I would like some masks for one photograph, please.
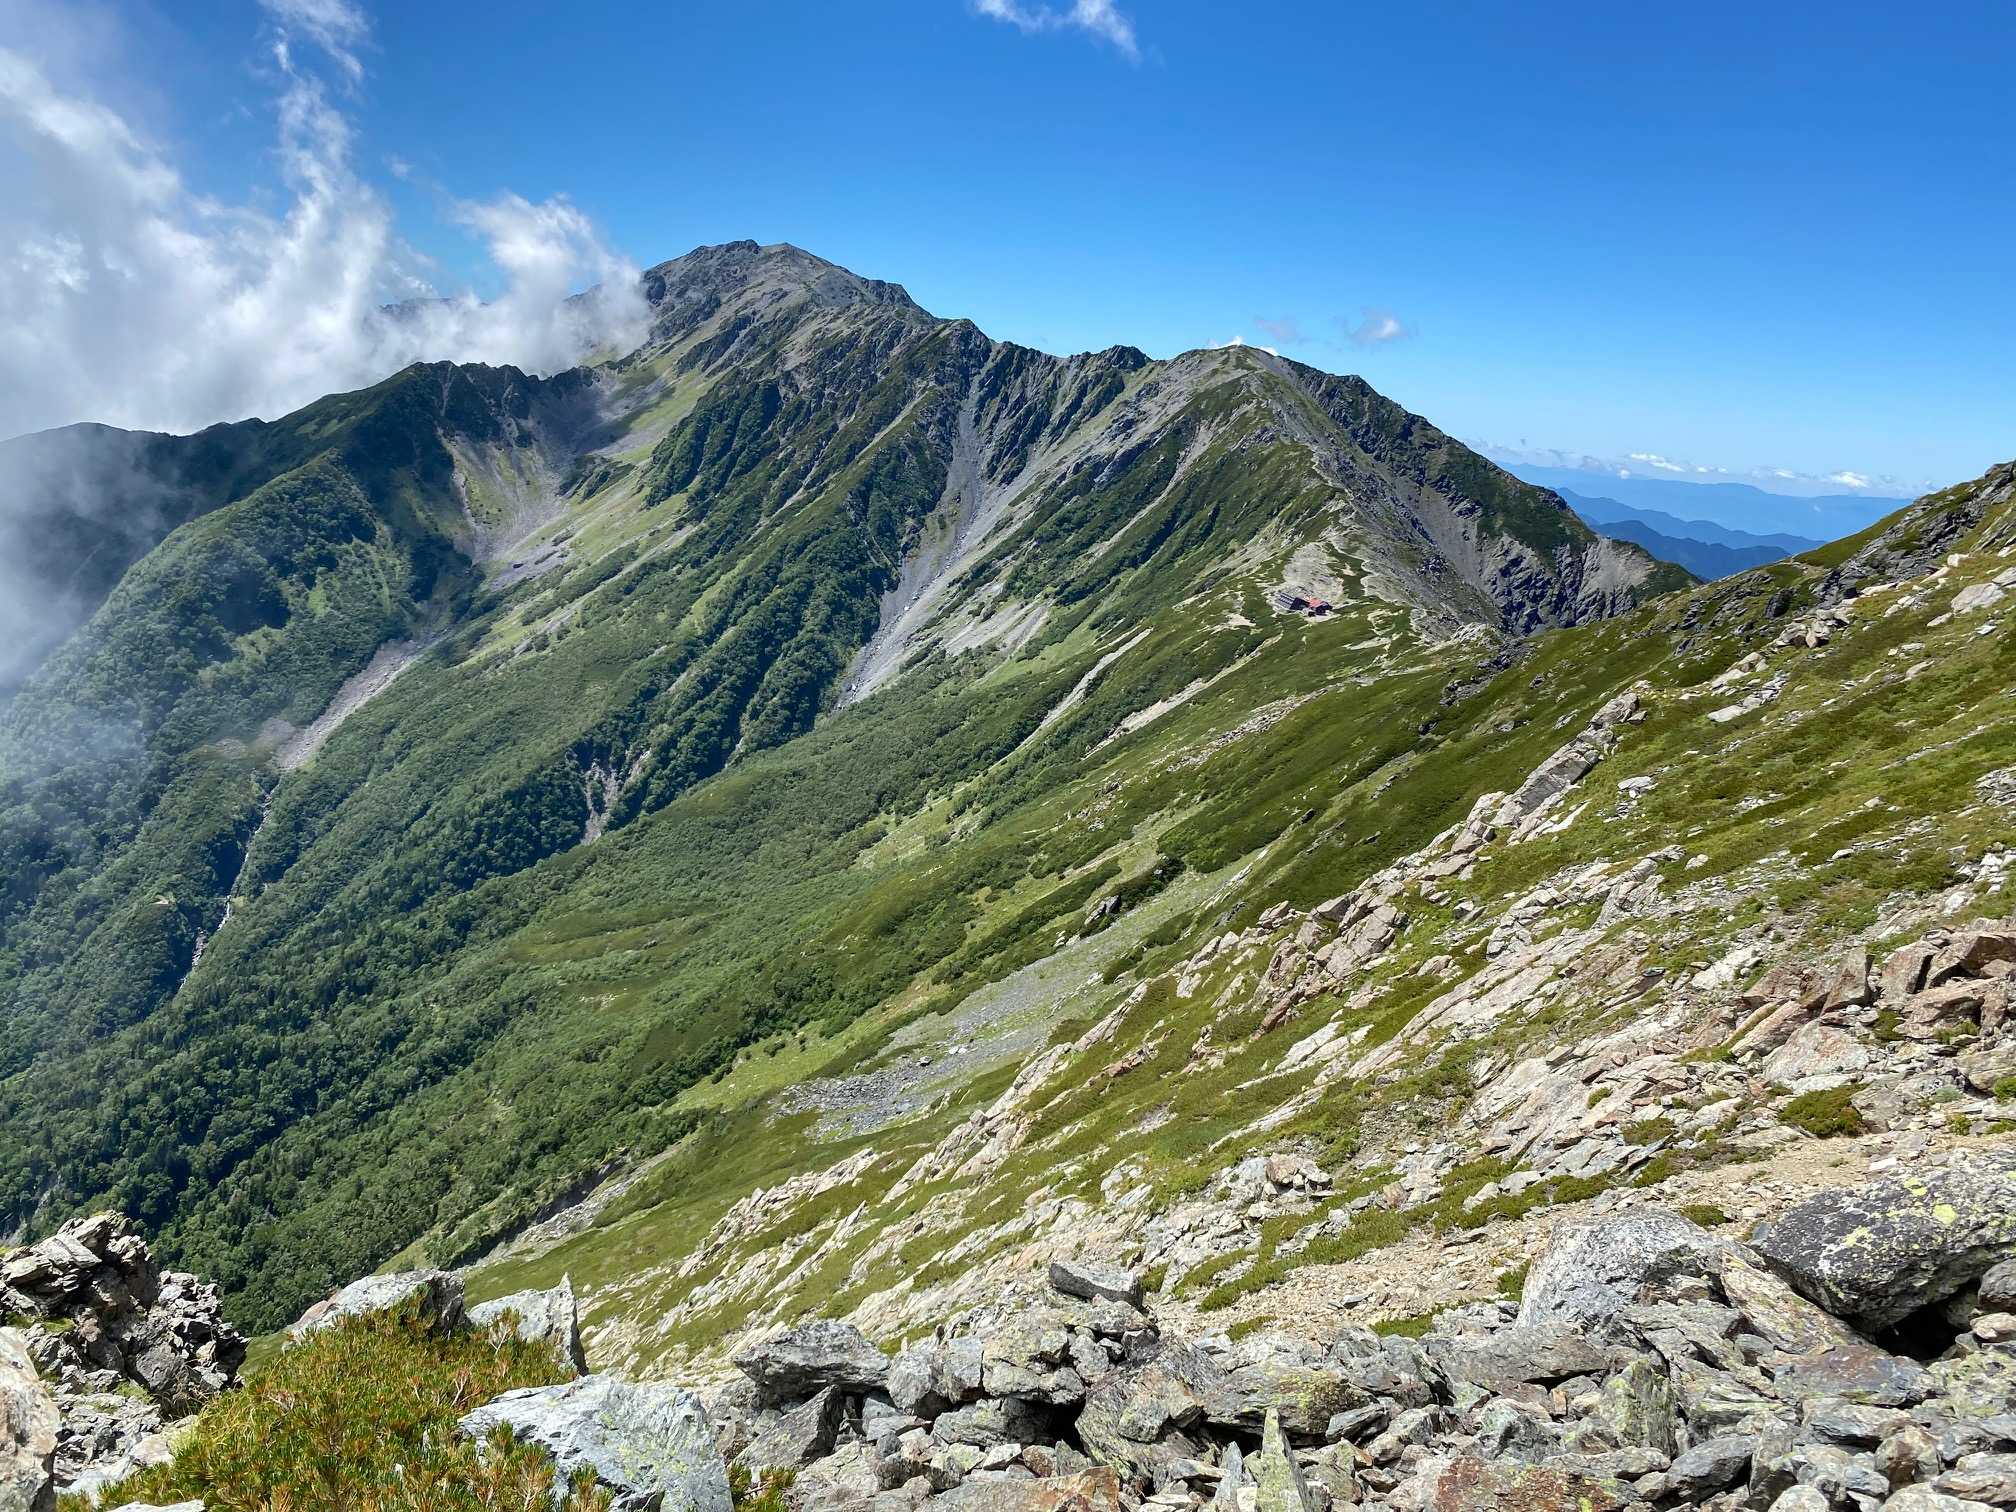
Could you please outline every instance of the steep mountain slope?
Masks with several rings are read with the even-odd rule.
[[[756,1043],[823,1056],[865,1020],[953,1008],[1102,898],[1113,943],[1407,751],[1440,719],[1446,685],[1511,633],[1603,619],[1688,579],[1591,532],[1552,494],[1520,484],[1363,385],[1248,351],[1055,358],[1002,344],[798,250],[739,244],[699,251],[647,273],[651,339],[617,363],[541,382],[510,371],[427,366],[235,436],[227,483],[202,491],[0,714],[0,848],[7,876],[0,1061],[0,1216],[34,1231],[104,1200],[138,1215],[178,1258],[224,1280],[240,1316],[262,1326],[408,1245],[467,1259],[616,1162],[650,1155],[711,1120],[704,1087]]]
[[[946,969],[954,1001],[899,1002],[831,1041],[774,1039],[680,1102],[708,1119],[681,1144],[506,1247],[473,1273],[480,1295],[572,1274],[588,1295],[592,1353],[637,1368],[706,1369],[763,1322],[808,1314],[853,1318],[875,1339],[913,1337],[1067,1258],[1100,1255],[1145,1269],[1162,1319],[1310,1331],[1490,1297],[1542,1250],[1556,1219],[1634,1199],[1747,1218],[1941,1143],[2007,1147],[2016,1082],[2005,976],[2016,957],[2016,641],[2016,464],[1912,506],[1857,540],[1666,599],[1619,620],[1540,636],[1495,668],[1459,643],[1299,699],[1285,716],[1218,727],[1194,707],[1093,753],[1055,798],[1049,845],[1079,834],[1085,857],[1141,855],[1141,832],[1189,863],[988,909]],[[1172,775],[1188,810],[1167,824]]]

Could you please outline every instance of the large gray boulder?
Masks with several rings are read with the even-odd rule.
[[[771,1403],[802,1400],[830,1386],[851,1394],[883,1390],[887,1384],[891,1361],[853,1325],[838,1320],[822,1319],[773,1332],[737,1350],[731,1360],[757,1388],[760,1399]]]
[[[1167,1340],[1154,1360],[1109,1372],[1089,1390],[1077,1420],[1079,1438],[1088,1456],[1130,1478],[1153,1481],[1157,1470],[1179,1460],[1196,1461],[1208,1457],[1208,1445],[1192,1432],[1204,1422],[1207,1400],[1226,1389],[1223,1376],[1209,1356],[1194,1346]]]
[[[1074,1474],[1026,1479],[1003,1477],[969,1481],[930,1500],[934,1512],[1123,1512],[1120,1479],[1109,1469],[1097,1467]]]
[[[1710,1274],[1728,1246],[1682,1216],[1647,1207],[1612,1214],[1558,1233],[1528,1273],[1517,1321],[1525,1327],[1552,1325],[1585,1332],[1604,1324],[1677,1277]]]
[[[1276,1335],[1258,1334],[1239,1341],[1217,1361],[1218,1372],[1207,1386],[1204,1419],[1217,1427],[1261,1431],[1269,1412],[1278,1412],[1282,1426],[1291,1438],[1306,1443],[1323,1443],[1331,1417],[1367,1405],[1372,1397],[1352,1376],[1317,1346]]]
[[[523,1341],[548,1344],[578,1374],[586,1374],[587,1367],[579,1329],[578,1308],[570,1277],[564,1275],[560,1283],[551,1289],[522,1291],[468,1308],[469,1323],[482,1330],[503,1325],[509,1318],[514,1336]]]
[[[42,1386],[19,1331],[0,1327],[0,1507],[25,1512],[49,1512],[54,1506],[53,1462],[60,1423],[57,1408]]]
[[[2016,1151],[1983,1154],[1901,1178],[1818,1194],[1767,1224],[1751,1239],[1756,1250],[1802,1294],[1833,1314],[1866,1329],[1882,1329],[1955,1294],[2016,1253]]]
[[[1138,1308],[1143,1305],[1144,1295],[1143,1281],[1137,1273],[1118,1267],[1103,1266],[1071,1260],[1052,1261],[1048,1268],[1048,1279],[1053,1288],[1066,1295],[1086,1300],[1113,1300]]]
[[[501,1427],[520,1441],[537,1445],[553,1457],[557,1492],[584,1469],[613,1494],[612,1512],[732,1512],[727,1470],[702,1403],[692,1392],[667,1382],[632,1384],[608,1375],[590,1375],[560,1385],[514,1390],[461,1418],[457,1430],[469,1438],[485,1442]]]
[[[409,1307],[417,1316],[442,1332],[454,1332],[466,1323],[464,1285],[460,1276],[443,1270],[416,1270],[362,1278],[347,1285],[331,1297],[310,1307],[289,1330],[290,1340],[298,1341],[352,1318],[391,1313]]]

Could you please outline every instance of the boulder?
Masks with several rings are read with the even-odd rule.
[[[1625,1361],[1621,1350],[1598,1342],[1579,1330],[1557,1324],[1517,1324],[1480,1336],[1466,1336],[1429,1342],[1430,1355],[1448,1376],[1499,1393],[1519,1384],[1556,1382],[1583,1375],[1601,1376]]]
[[[571,1365],[577,1374],[585,1374],[587,1367],[579,1330],[578,1309],[570,1277],[564,1276],[559,1284],[551,1289],[522,1291],[468,1308],[468,1319],[473,1326],[484,1329],[502,1325],[509,1319],[513,1335],[522,1341],[549,1344],[564,1363]]]
[[[1945,1300],[2003,1261],[2016,1256],[2016,1152],[1995,1152],[1902,1178],[1820,1193],[1765,1225],[1751,1238],[1755,1249],[1799,1291],[1831,1314],[1869,1330],[1892,1326],[1925,1306]]]
[[[1048,1266],[1048,1279],[1051,1286],[1065,1295],[1087,1300],[1113,1300],[1138,1308],[1144,1304],[1143,1282],[1139,1275],[1123,1268],[1095,1265],[1059,1259]]]
[[[1628,1487],[1616,1479],[1586,1475],[1551,1466],[1522,1464],[1515,1461],[1491,1461],[1469,1453],[1423,1463],[1419,1499],[1411,1503],[1438,1512],[1620,1512],[1636,1500]]]
[[[1692,1505],[1712,1494],[1747,1479],[1756,1443],[1755,1439],[1731,1436],[1708,1440],[1680,1454],[1665,1473],[1667,1492]]]
[[[1996,1264],[1983,1274],[1979,1283],[1978,1302],[1983,1309],[1992,1312],[2016,1312],[2016,1258]]]
[[[632,1384],[607,1375],[590,1375],[560,1385],[514,1390],[461,1418],[457,1429],[466,1437],[486,1442],[499,1427],[509,1430],[518,1441],[539,1445],[553,1458],[558,1480],[565,1483],[585,1469],[613,1493],[612,1512],[732,1512],[727,1471],[703,1406],[693,1393],[667,1382]]]
[[[735,1458],[734,1463],[756,1475],[769,1470],[797,1471],[832,1451],[844,1416],[844,1400],[830,1387],[761,1428]]]
[[[1119,1477],[1109,1468],[1095,1467],[1074,1474],[1026,1479],[1006,1478],[969,1481],[932,1499],[933,1512],[1121,1512],[1123,1505]]]
[[[821,1319],[774,1332],[735,1351],[731,1362],[756,1385],[760,1397],[769,1403],[805,1399],[830,1386],[851,1394],[885,1389],[891,1362],[854,1325],[837,1320]]]
[[[1517,1322],[1525,1326],[1554,1325],[1585,1332],[1608,1321],[1676,1276],[1704,1274],[1728,1246],[1688,1220],[1664,1210],[1645,1208],[1612,1214],[1554,1235],[1548,1247],[1529,1269]]]
[[[1152,1480],[1156,1469],[1175,1459],[1204,1459],[1209,1447],[1189,1433],[1203,1421],[1207,1396],[1223,1386],[1215,1363],[1196,1347],[1168,1340],[1154,1360],[1110,1372],[1089,1390],[1076,1423],[1081,1444],[1094,1461],[1133,1479]]]
[[[56,1406],[42,1385],[19,1330],[0,1327],[0,1507],[31,1512],[51,1512],[55,1504],[53,1465],[60,1423]]]
[[[310,1307],[289,1331],[289,1339],[297,1341],[334,1326],[346,1319],[409,1310],[441,1332],[453,1332],[465,1324],[464,1283],[458,1274],[440,1270],[415,1270],[363,1278],[348,1284],[331,1297]]]
[[[1289,1438],[1310,1444],[1323,1442],[1333,1416],[1367,1405],[1371,1395],[1317,1347],[1274,1335],[1259,1334],[1240,1341],[1221,1359],[1205,1394],[1205,1419],[1214,1426],[1259,1431],[1270,1412],[1277,1413]]]

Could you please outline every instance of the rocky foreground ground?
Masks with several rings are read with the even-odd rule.
[[[504,1329],[551,1345],[574,1379],[508,1393],[467,1413],[458,1431],[484,1441],[500,1427],[544,1449],[568,1478],[589,1470],[622,1512],[730,1512],[732,1465],[800,1511],[1050,1512],[1062,1508],[1320,1512],[1346,1506],[1434,1509],[1748,1508],[1781,1512],[1962,1512],[2016,1506],[2016,1150],[1975,1150],[1797,1204],[1736,1240],[1654,1207],[1560,1226],[1514,1299],[1447,1309],[1416,1336],[1351,1327],[1186,1336],[1157,1317],[1136,1273],[1095,1263],[1056,1262],[1043,1286],[1004,1294],[889,1355],[849,1323],[825,1318],[771,1331],[736,1352],[737,1379],[701,1388],[587,1372],[569,1286],[465,1308],[460,1278],[438,1270],[365,1278],[314,1309],[292,1330],[296,1341],[355,1317],[399,1308],[441,1330]],[[128,1469],[175,1452],[163,1421],[233,1387],[243,1342],[215,1320],[214,1295],[187,1277],[159,1276],[130,1228],[104,1214],[0,1260],[7,1309],[29,1325],[0,1331],[0,1507],[45,1509],[59,1488],[98,1498]]]

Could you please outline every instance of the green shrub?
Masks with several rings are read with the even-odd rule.
[[[2016,1075],[1998,1079],[1992,1086],[1992,1095],[1999,1102],[2016,1102]]]
[[[1779,1111],[1780,1122],[1820,1138],[1858,1136],[1867,1130],[1867,1124],[1853,1105],[1852,1098],[1861,1088],[1860,1083],[1842,1087],[1805,1093],[1793,1098]]]
[[[1505,1300],[1518,1301],[1523,1299],[1524,1290],[1530,1269],[1530,1263],[1524,1263],[1500,1273],[1496,1286],[1497,1295]]]
[[[550,1347],[473,1333],[442,1337],[409,1311],[395,1316],[349,1320],[283,1352],[249,1386],[215,1400],[201,1412],[173,1463],[143,1471],[118,1486],[111,1503],[201,1500],[215,1512],[277,1512],[283,1509],[342,1508],[349,1512],[474,1512],[478,1509],[522,1509],[554,1505],[553,1463],[540,1449],[513,1444],[504,1432],[483,1448],[456,1436],[457,1419],[511,1389],[555,1383],[568,1377]],[[607,1508],[611,1498],[585,1475],[558,1502],[562,1512]]]
[[[1728,1225],[1732,1220],[1726,1212],[1714,1204],[1706,1203],[1694,1203],[1681,1206],[1677,1212],[1704,1229]]]
[[[1436,1316],[1434,1311],[1402,1318],[1378,1321],[1371,1325],[1373,1331],[1382,1336],[1418,1339],[1428,1332]]]

